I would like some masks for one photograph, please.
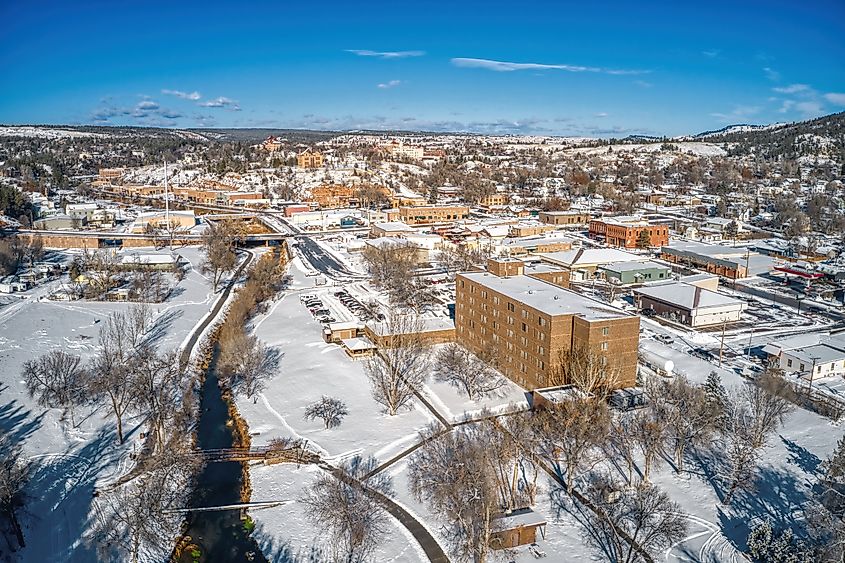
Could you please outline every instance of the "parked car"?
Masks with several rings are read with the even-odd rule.
[[[655,339],[660,342],[666,344],[670,344],[674,342],[674,338],[667,334],[660,333],[655,336]]]
[[[644,316],[648,317],[652,317],[656,315],[656,311],[652,308],[645,308],[647,309],[642,309],[641,314]]]

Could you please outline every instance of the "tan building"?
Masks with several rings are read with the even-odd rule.
[[[305,201],[314,201],[321,209],[345,208],[358,203],[358,199],[356,193],[356,187],[332,184],[319,186],[311,189],[311,196]]]
[[[557,367],[561,352],[585,349],[595,356],[617,380],[615,387],[630,387],[636,384],[639,317],[533,277],[512,273],[521,271],[518,261],[511,263],[491,264],[491,272],[459,273],[456,279],[456,341],[477,354],[493,349],[498,352],[498,369],[507,377],[527,389],[550,386],[549,376]]]
[[[459,220],[467,219],[469,215],[469,208],[465,206],[454,205],[444,206],[425,205],[423,206],[401,207],[395,210],[388,210],[388,221],[400,221],[410,225],[414,225],[444,223]]]
[[[510,227],[509,232],[509,236],[514,237],[528,237],[542,235],[548,232],[555,230],[555,227],[545,224],[525,222],[526,223],[519,223]]]
[[[324,162],[324,158],[321,152],[309,148],[296,155],[297,162],[297,166],[301,168],[319,168],[323,166]]]
[[[556,226],[583,226],[589,223],[592,217],[589,213],[577,211],[544,211],[539,213],[539,220],[543,223]]]

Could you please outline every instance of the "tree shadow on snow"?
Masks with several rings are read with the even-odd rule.
[[[77,450],[71,449],[63,453],[35,457],[32,461],[35,465],[34,473],[27,487],[30,500],[22,512],[22,519],[27,546],[22,553],[26,561],[47,561],[88,562],[97,560],[95,546],[88,546],[84,536],[92,528],[91,508],[98,476],[109,462],[108,450],[114,445],[115,437],[112,431],[103,431],[94,440]]]
[[[13,443],[20,443],[24,441],[41,427],[43,417],[46,415],[46,411],[42,411],[37,417],[31,418],[32,411],[27,409],[16,400],[0,405],[0,430],[8,436]]]
[[[267,533],[263,525],[259,524],[253,533],[253,537],[269,563],[321,563],[330,559],[318,545],[313,544],[308,548],[301,548],[295,553],[294,553],[289,540],[284,540]]]
[[[817,456],[795,442],[781,436],[780,437],[789,454],[788,462],[795,465],[805,472],[812,475],[818,474],[822,460]]]
[[[753,490],[737,490],[730,506],[719,506],[719,523],[723,534],[740,549],[746,549],[746,539],[751,528],[765,518],[770,518],[775,529],[793,528],[803,514],[802,506],[809,498],[809,491],[796,477],[793,473],[776,468],[770,465],[764,465],[758,468]]]
[[[148,331],[144,339],[143,344],[147,346],[153,347],[165,337],[172,324],[183,315],[183,310],[171,309],[158,317]]]

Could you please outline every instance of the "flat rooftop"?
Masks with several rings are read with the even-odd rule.
[[[741,301],[704,288],[681,282],[670,282],[651,285],[633,290],[635,294],[643,295],[653,299],[684,308],[688,310],[735,305],[745,309],[745,303]],[[695,305],[696,293],[699,293],[697,306]]]
[[[645,256],[641,256],[621,250],[613,248],[573,248],[572,250],[539,254],[540,258],[545,261],[570,267],[606,264],[620,262],[644,262],[648,260]]]
[[[603,269],[615,272],[636,271],[644,269],[655,269],[670,270],[669,266],[652,261],[638,262],[640,261],[627,261],[625,262],[616,262],[604,265]]]
[[[551,316],[566,315],[574,315],[589,320],[599,320],[630,317],[636,316],[549,283],[524,275],[520,276],[500,277],[484,272],[459,273],[459,276],[477,283],[536,310]]]

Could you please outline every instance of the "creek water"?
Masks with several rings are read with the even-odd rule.
[[[240,519],[240,510],[224,510],[225,511],[191,512],[187,516],[188,528],[186,534],[191,537],[191,543],[198,547],[199,557],[195,558],[191,553],[192,549],[186,549],[179,559],[180,563],[201,562],[206,563],[251,561],[256,563],[267,562],[250,531],[244,526],[245,522]],[[229,448],[233,447],[234,436],[229,417],[228,406],[222,395],[217,373],[217,364],[219,349],[215,350],[201,389],[200,414],[197,431],[197,447],[203,450]],[[195,508],[236,504],[241,503],[240,492],[243,479],[241,462],[208,462],[198,477],[191,499],[190,506]]]

